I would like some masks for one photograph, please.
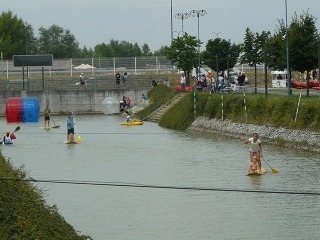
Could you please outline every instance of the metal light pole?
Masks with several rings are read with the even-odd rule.
[[[285,11],[286,17],[286,52],[287,68],[287,78],[288,94],[289,96],[292,95],[291,82],[291,74],[289,60],[289,47],[288,30],[288,23],[287,5],[287,0],[285,0],[285,7],[286,13]]]
[[[219,34],[224,34],[224,32],[211,32],[211,34],[215,34],[217,39],[218,37],[219,39]]]
[[[171,9],[169,10],[171,10],[170,14],[171,18],[171,43],[172,45],[173,37],[173,24],[172,9],[172,0],[171,1]]]
[[[180,36],[180,33],[184,34],[183,33],[183,31],[173,31],[173,33],[177,33],[179,39]]]
[[[182,32],[184,32],[184,27],[183,23],[184,19],[188,19],[190,16],[190,14],[188,13],[177,13],[175,16],[175,18],[183,20],[182,21]]]
[[[25,22],[25,55],[29,54],[28,53],[28,33],[27,22]]]
[[[219,62],[218,55],[216,52],[216,85],[218,89],[219,83]],[[219,33],[215,32],[211,32],[211,34],[215,34],[217,39],[218,37],[219,39],[219,34],[224,34],[224,32],[217,32]]]
[[[204,10],[192,10],[190,13],[191,16],[193,17],[197,17],[198,19],[198,81],[200,78],[200,47],[199,30],[199,20],[200,16],[204,16],[208,13]]]

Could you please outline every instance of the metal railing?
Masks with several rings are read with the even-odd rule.
[[[23,90],[32,91],[55,90],[105,90],[130,89],[135,90],[142,89],[151,88],[153,79],[159,83],[165,83],[168,79],[165,77],[159,76],[155,78],[151,77],[145,77],[137,75],[136,76],[132,76],[125,82],[121,81],[120,84],[116,84],[115,77],[112,76],[92,78],[85,79],[85,84],[83,85],[80,84],[79,80],[73,79],[52,79],[36,80],[30,79],[26,80],[0,80],[0,91],[18,91]]]

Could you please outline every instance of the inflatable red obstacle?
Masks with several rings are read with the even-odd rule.
[[[182,91],[181,86],[182,85],[177,85],[173,87],[174,89],[174,90],[182,92],[180,91]],[[187,92],[192,91],[193,87],[191,86],[185,86],[185,92]]]
[[[35,97],[11,97],[13,98],[8,98],[6,101],[6,115],[7,121],[8,123],[15,122],[37,122],[39,121],[39,117],[40,109],[38,99]]]

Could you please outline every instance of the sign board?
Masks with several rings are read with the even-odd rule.
[[[272,80],[272,87],[277,88],[285,88],[286,86],[286,80]]]
[[[49,54],[45,55],[14,55],[13,58],[14,67],[22,67],[41,66],[52,66],[53,64],[53,56],[52,54]]]
[[[271,71],[272,79],[272,87],[277,88],[285,88],[287,84],[286,76],[287,72],[286,70],[282,71],[281,71],[275,70],[277,71]]]

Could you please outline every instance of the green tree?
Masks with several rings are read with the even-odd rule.
[[[6,12],[2,12],[0,16],[0,51],[3,55],[3,59],[12,59],[13,55],[19,55],[30,54],[34,51],[36,46],[35,41],[34,35],[32,27],[28,24],[23,22],[23,20],[15,15],[10,11]],[[28,51],[28,45],[30,46],[30,51]],[[28,44],[28,42],[32,43],[33,44]]]
[[[114,57],[115,55],[114,49],[109,45],[104,44],[106,43],[100,43],[102,44],[97,44],[94,48],[94,56],[99,57],[97,56],[104,57]]]
[[[212,69],[217,72],[225,70],[229,67],[230,68],[234,67],[234,66],[237,62],[240,52],[240,44],[234,44],[236,43],[231,44],[230,42],[220,38],[217,38],[213,39],[209,39],[206,45],[206,50],[202,53],[204,61],[204,63]]]
[[[142,46],[142,55],[144,56],[148,56],[152,55],[152,54],[148,45],[149,44],[144,43]]]
[[[240,63],[244,64],[246,63],[254,67],[255,71],[255,93],[257,93],[257,64],[260,64],[264,62],[266,49],[264,47],[266,44],[270,36],[270,32],[265,32],[264,30],[261,34],[257,33],[254,34],[248,27],[246,30],[244,42],[241,49],[243,53],[243,54],[240,58]]]
[[[53,25],[47,28],[41,27],[39,29],[39,53],[44,54],[52,54],[56,58],[65,58],[78,57],[80,53],[79,44],[76,40],[73,34],[71,34],[70,30],[65,30],[61,27],[57,25]]]
[[[167,49],[170,47],[167,46],[161,46],[160,49],[159,49],[155,51],[154,51],[153,55],[158,56],[166,56]]]
[[[196,59],[197,59],[197,51],[198,41],[195,36],[191,36],[186,33],[182,36],[184,37],[179,37],[175,39],[174,38],[170,47],[166,48],[166,54],[165,52],[166,57],[174,63],[178,68],[183,70],[187,77],[187,84],[190,84],[189,74],[193,67],[194,67]]]
[[[318,59],[317,52],[320,41],[319,33],[316,26],[316,19],[312,15],[307,12],[303,14],[298,17],[296,13],[294,17],[293,16],[292,22],[290,26],[290,32],[293,36],[290,42],[291,46],[290,49],[291,57],[290,55],[291,61],[291,68],[296,71],[302,72],[306,70],[309,72],[317,65]]]
[[[320,38],[319,33],[316,27],[316,21],[317,19],[307,12],[300,15],[295,14],[288,28],[288,38],[289,58],[290,70],[302,72],[306,70],[309,71],[313,69],[313,67],[317,65],[318,58],[317,57],[317,48],[320,43]],[[267,44],[268,52],[269,52],[268,59],[268,66],[277,69],[287,69],[286,58],[286,27],[285,23],[283,19],[280,20],[278,20],[279,24],[278,29],[270,39]]]
[[[128,57],[141,56],[142,54],[141,50],[137,43],[133,44],[126,41],[121,41],[111,39],[109,44],[107,46],[110,50],[109,52],[113,54],[109,55],[107,56],[109,57]]]
[[[91,48],[88,49],[85,45],[82,49],[80,49],[79,57],[84,58],[93,57],[93,49]]]

